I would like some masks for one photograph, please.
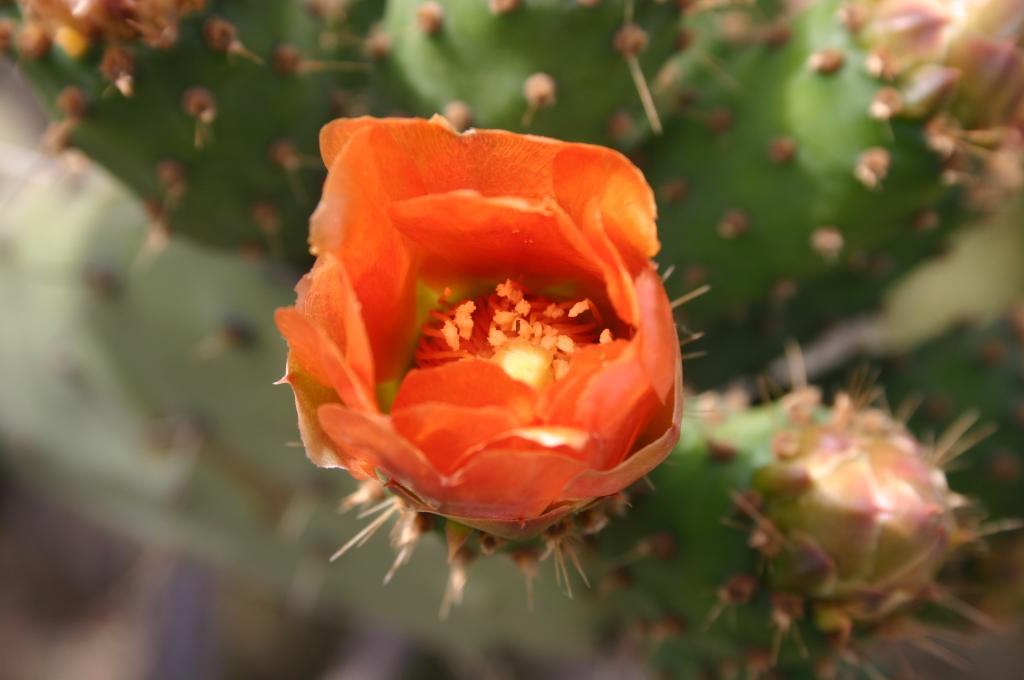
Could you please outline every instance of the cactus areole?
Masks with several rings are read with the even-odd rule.
[[[653,197],[640,172],[622,156],[608,149],[498,131],[455,132],[444,120],[338,119],[323,129],[320,145],[329,173],[321,202],[312,220],[311,243],[318,262],[299,285],[297,306],[278,311],[277,322],[290,347],[286,380],[294,390],[307,454],[318,466],[343,468],[359,479],[381,477],[411,508],[443,515],[503,537],[530,536],[596,499],[615,494],[654,468],[676,444],[681,414],[681,357],[670,303],[650,259],[658,250]]]

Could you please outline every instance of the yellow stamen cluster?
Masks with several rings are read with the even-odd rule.
[[[490,359],[499,364],[510,376],[539,388],[551,381],[562,378],[568,373],[571,359],[579,346],[600,342],[607,343],[614,339],[608,327],[598,331],[600,319],[598,310],[589,299],[558,302],[527,293],[521,285],[511,279],[497,285],[493,294],[476,300],[467,300],[445,311],[434,311],[425,327],[416,355],[417,364],[423,368],[471,357]]]

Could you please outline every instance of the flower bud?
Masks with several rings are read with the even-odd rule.
[[[785,546],[771,566],[777,588],[822,600],[855,603],[860,614],[870,617],[885,615],[894,607],[923,593],[958,539],[958,524],[954,513],[959,498],[948,490],[945,475],[930,457],[927,449],[910,435],[901,424],[877,410],[854,411],[848,399],[840,397],[828,422],[812,422],[787,429],[794,443],[787,455],[772,462],[756,474],[755,488],[763,498],[761,511],[784,538]]]

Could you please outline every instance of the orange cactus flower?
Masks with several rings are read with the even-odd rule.
[[[285,379],[295,393],[301,433],[309,457],[318,466],[344,468],[359,480],[379,476],[414,509],[443,515],[502,537],[529,536],[598,498],[617,493],[661,463],[677,440],[682,406],[681,358],[671,306],[650,258],[658,251],[653,196],[638,168],[610,149],[497,131],[458,133],[437,116],[432,120],[359,118],[333,121],[321,132],[321,150],[329,172],[320,204],[312,219],[310,240],[317,262],[297,287],[297,306],[277,311],[276,321],[290,348]]]

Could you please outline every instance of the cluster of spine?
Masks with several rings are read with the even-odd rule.
[[[763,0],[753,7],[694,12],[683,27],[681,51],[656,76],[653,87],[661,110],[668,118],[665,134],[640,150],[645,170],[660,196],[662,260],[676,269],[668,284],[680,293],[708,283],[713,291],[685,308],[689,324],[727,342],[736,337],[742,345],[718,347],[709,361],[696,362],[690,375],[704,387],[713,387],[743,371],[758,371],[788,338],[808,339],[834,321],[875,306],[887,285],[914,265],[942,250],[947,233],[964,223],[965,213],[994,207],[1020,184],[1019,75],[1021,26],[1017,14],[995,24],[987,18],[996,10],[1012,12],[1011,3],[975,3],[966,12],[965,27],[951,26],[954,3],[817,1],[791,10],[791,4]],[[921,46],[921,32],[933,31],[950,44],[897,61],[894,56]],[[980,83],[993,83],[999,96],[976,96]],[[992,54],[974,48],[978,45],[1000,45]],[[925,76],[943,73],[942,88]],[[924,97],[922,80],[936,88]],[[968,44],[972,61],[960,55]]]

